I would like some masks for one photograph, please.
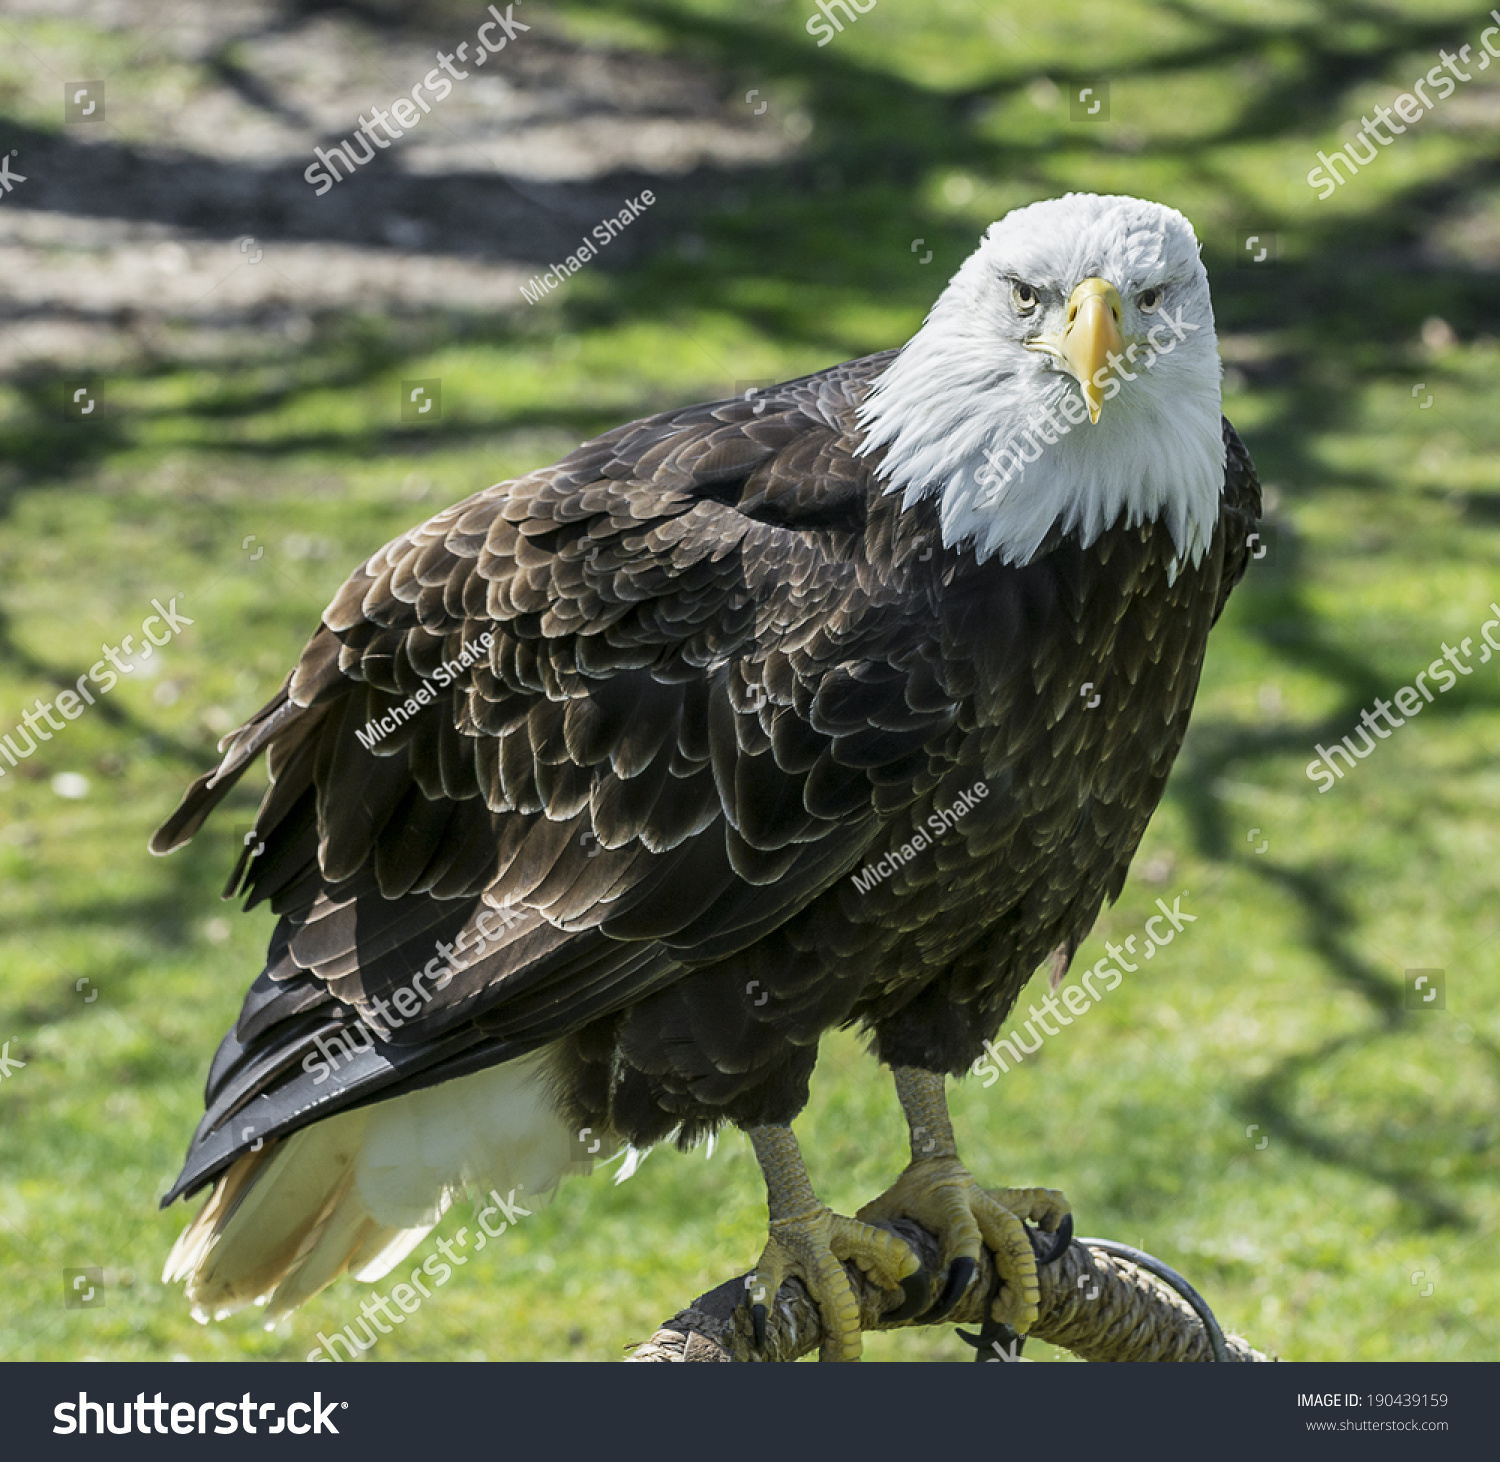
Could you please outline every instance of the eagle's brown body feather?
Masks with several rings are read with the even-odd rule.
[[[677,1128],[689,1140],[719,1123],[788,1122],[803,1105],[820,1035],[859,1021],[887,1063],[958,1073],[978,1055],[1034,971],[1058,945],[1070,953],[1121,885],[1185,733],[1209,629],[1244,569],[1260,491],[1231,427],[1221,521],[1207,554],[1172,577],[1173,539],[1161,524],[1117,525],[1088,547],[1058,532],[1020,568],[942,545],[931,499],[906,508],[876,480],[881,454],[859,457],[855,407],[891,357],[882,354],[744,399],[667,413],[613,430],[548,468],[480,492],[379,551],[339,592],[283,693],[231,741],[223,768],[197,785],[157,839],[158,851],[184,841],[263,747],[275,778],[255,825],[262,849],[235,878],[282,915],[267,961],[210,1072],[207,1112],[173,1196],[200,1186],[259,1138],[560,1041],[559,1100],[570,1119],[645,1144]],[[468,929],[459,973],[398,1028],[376,1008]],[[982,782],[989,790],[952,828],[861,894],[852,879]],[[361,1016],[390,1035],[322,1081],[309,1070],[311,1054]],[[368,751],[355,736],[425,684],[434,698]],[[488,632],[485,659],[444,688],[431,677]]]

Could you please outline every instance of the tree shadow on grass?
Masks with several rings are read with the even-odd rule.
[[[1234,229],[1213,227],[1204,243],[1222,330],[1274,335],[1275,357],[1243,372],[1272,408],[1245,434],[1265,478],[1284,484],[1291,503],[1363,484],[1357,470],[1332,466],[1312,453],[1318,436],[1352,427],[1353,393],[1367,379],[1403,379],[1421,321],[1434,314],[1462,323],[1464,333],[1500,332],[1500,285],[1489,275],[1433,262],[1419,246],[1426,229],[1500,174],[1493,140],[1476,141],[1450,169],[1352,213],[1278,208],[1217,162],[1229,149],[1328,132],[1349,117],[1347,97],[1409,55],[1435,56],[1459,31],[1452,21],[1402,20],[1366,4],[1328,4],[1317,17],[1260,23],[1237,22],[1173,0],[1160,8],[1193,25],[1193,40],[1140,52],[1110,68],[1114,81],[1169,86],[1186,73],[1250,62],[1232,121],[1204,135],[1139,138],[1127,152],[1119,131],[1052,125],[1029,137],[999,135],[987,119],[1036,80],[1031,64],[944,91],[834,46],[816,50],[784,23],[613,0],[575,8],[657,22],[680,54],[722,75],[726,110],[748,84],[795,91],[814,128],[798,155],[776,166],[701,166],[686,174],[630,172],[539,189],[493,172],[405,173],[385,159],[320,202],[292,164],[267,167],[182,153],[165,158],[125,143],[89,143],[8,123],[36,163],[37,180],[8,201],[14,206],[178,226],[208,237],[339,242],[386,249],[392,219],[421,218],[431,253],[546,265],[562,255],[607,201],[652,187],[663,200],[623,247],[601,258],[590,290],[573,292],[533,318],[454,310],[375,324],[324,316],[294,380],[275,388],[251,383],[259,358],[247,353],[225,361],[220,389],[187,411],[268,471],[309,450],[369,459],[421,446],[437,452],[522,423],[500,405],[481,418],[445,420],[418,437],[395,426],[235,436],[252,419],[311,389],[364,388],[447,338],[505,353],[547,331],[581,333],[636,322],[689,325],[698,312],[726,311],[784,345],[839,357],[892,344],[843,322],[847,305],[872,300],[919,315],[973,243],[976,219],[930,202],[932,182],[956,171],[1037,197],[1059,192],[1104,164],[1130,157],[1144,180],[1169,163],[1181,177],[1215,176],[1226,217],[1279,230],[1283,249],[1274,272],[1240,268]],[[1326,734],[1348,724],[1386,685],[1375,659],[1345,646],[1312,606],[1304,560],[1292,543],[1272,575],[1252,574],[1230,613],[1282,668],[1313,672],[1339,695]],[[0,485],[0,516],[20,492],[88,478],[137,444],[149,412],[75,431],[59,417],[66,372],[20,372],[22,411],[0,435],[9,486]],[[1324,733],[1320,729],[1198,723],[1171,789],[1188,810],[1199,852],[1222,860],[1233,841],[1219,783]],[[1346,872],[1252,863],[1303,922],[1306,942],[1331,976],[1359,992],[1380,1030],[1395,1019],[1393,984],[1357,956]],[[1352,1143],[1320,1136],[1292,1115],[1296,1079],[1354,1036],[1285,1059],[1245,1099],[1255,1118],[1318,1161],[1350,1167],[1394,1188],[1431,1223],[1461,1223],[1462,1212],[1414,1173],[1373,1162]],[[455,7],[287,5],[272,23],[288,29],[334,8],[370,27],[449,40]],[[288,110],[289,104],[224,51],[213,64],[222,83],[256,107]],[[585,436],[614,423],[593,409],[559,409],[524,419]],[[932,268],[919,266],[909,242],[920,237],[933,252]],[[1084,74],[1054,67],[1049,79],[1064,89]],[[22,659],[0,621],[0,656]],[[58,681],[63,671],[28,661],[26,671]],[[684,233],[700,242],[685,258],[672,245]],[[1488,523],[1490,504],[1476,495],[1474,513]],[[1444,706],[1451,716],[1486,698]]]

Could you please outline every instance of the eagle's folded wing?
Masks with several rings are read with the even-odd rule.
[[[351,1105],[448,1079],[550,1042],[764,936],[856,864],[885,820],[940,776],[942,738],[957,710],[907,602],[918,542],[882,544],[887,575],[872,574],[865,552],[869,463],[855,459],[840,419],[882,357],[748,399],[692,408],[624,426],[583,446],[556,465],[479,493],[383,548],[344,585],[280,695],[228,741],[221,767],[197,783],[152,845],[159,853],[183,843],[263,749],[273,778],[231,885],[282,914],[266,962],[210,1071],[206,1113],[172,1197],[201,1185],[254,1142]],[[319,1050],[359,1020],[383,1037],[328,1080]]]

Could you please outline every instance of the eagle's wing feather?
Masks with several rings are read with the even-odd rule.
[[[164,852],[191,836],[216,801],[263,749],[274,779],[232,884],[283,915],[263,970],[210,1072],[207,1111],[175,1194],[202,1183],[256,1137],[552,1041],[681,977],[684,967],[745,947],[784,921],[855,864],[891,811],[909,801],[957,707],[924,660],[900,568],[907,544],[886,544],[886,574],[872,573],[863,548],[871,465],[854,457],[843,414],[885,359],[878,356],[760,396],[682,410],[616,429],[552,466],[459,503],[379,551],[341,588],[281,694],[229,741],[219,770],[197,783],[152,846]],[[390,1036],[324,1083],[312,1053],[359,1019]],[[419,1014],[396,1022],[379,1013],[444,946],[458,946],[450,982],[423,986]],[[493,640],[473,663],[454,668],[487,633]],[[370,725],[391,727],[370,746]]]
[[[1232,425],[1224,418],[1222,425],[1226,456],[1225,481],[1222,502],[1222,517],[1224,525],[1224,558],[1213,622],[1217,622],[1233,589],[1243,577],[1266,531],[1261,524],[1262,498],[1260,483],[1249,453]]]

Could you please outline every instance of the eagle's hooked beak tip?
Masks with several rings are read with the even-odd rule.
[[[1121,298],[1115,286],[1102,278],[1093,276],[1078,284],[1069,297],[1065,325],[1059,343],[1059,357],[1080,384],[1092,424],[1098,424],[1104,398],[1103,376],[1110,368],[1109,356],[1121,354],[1124,341],[1120,328]]]

